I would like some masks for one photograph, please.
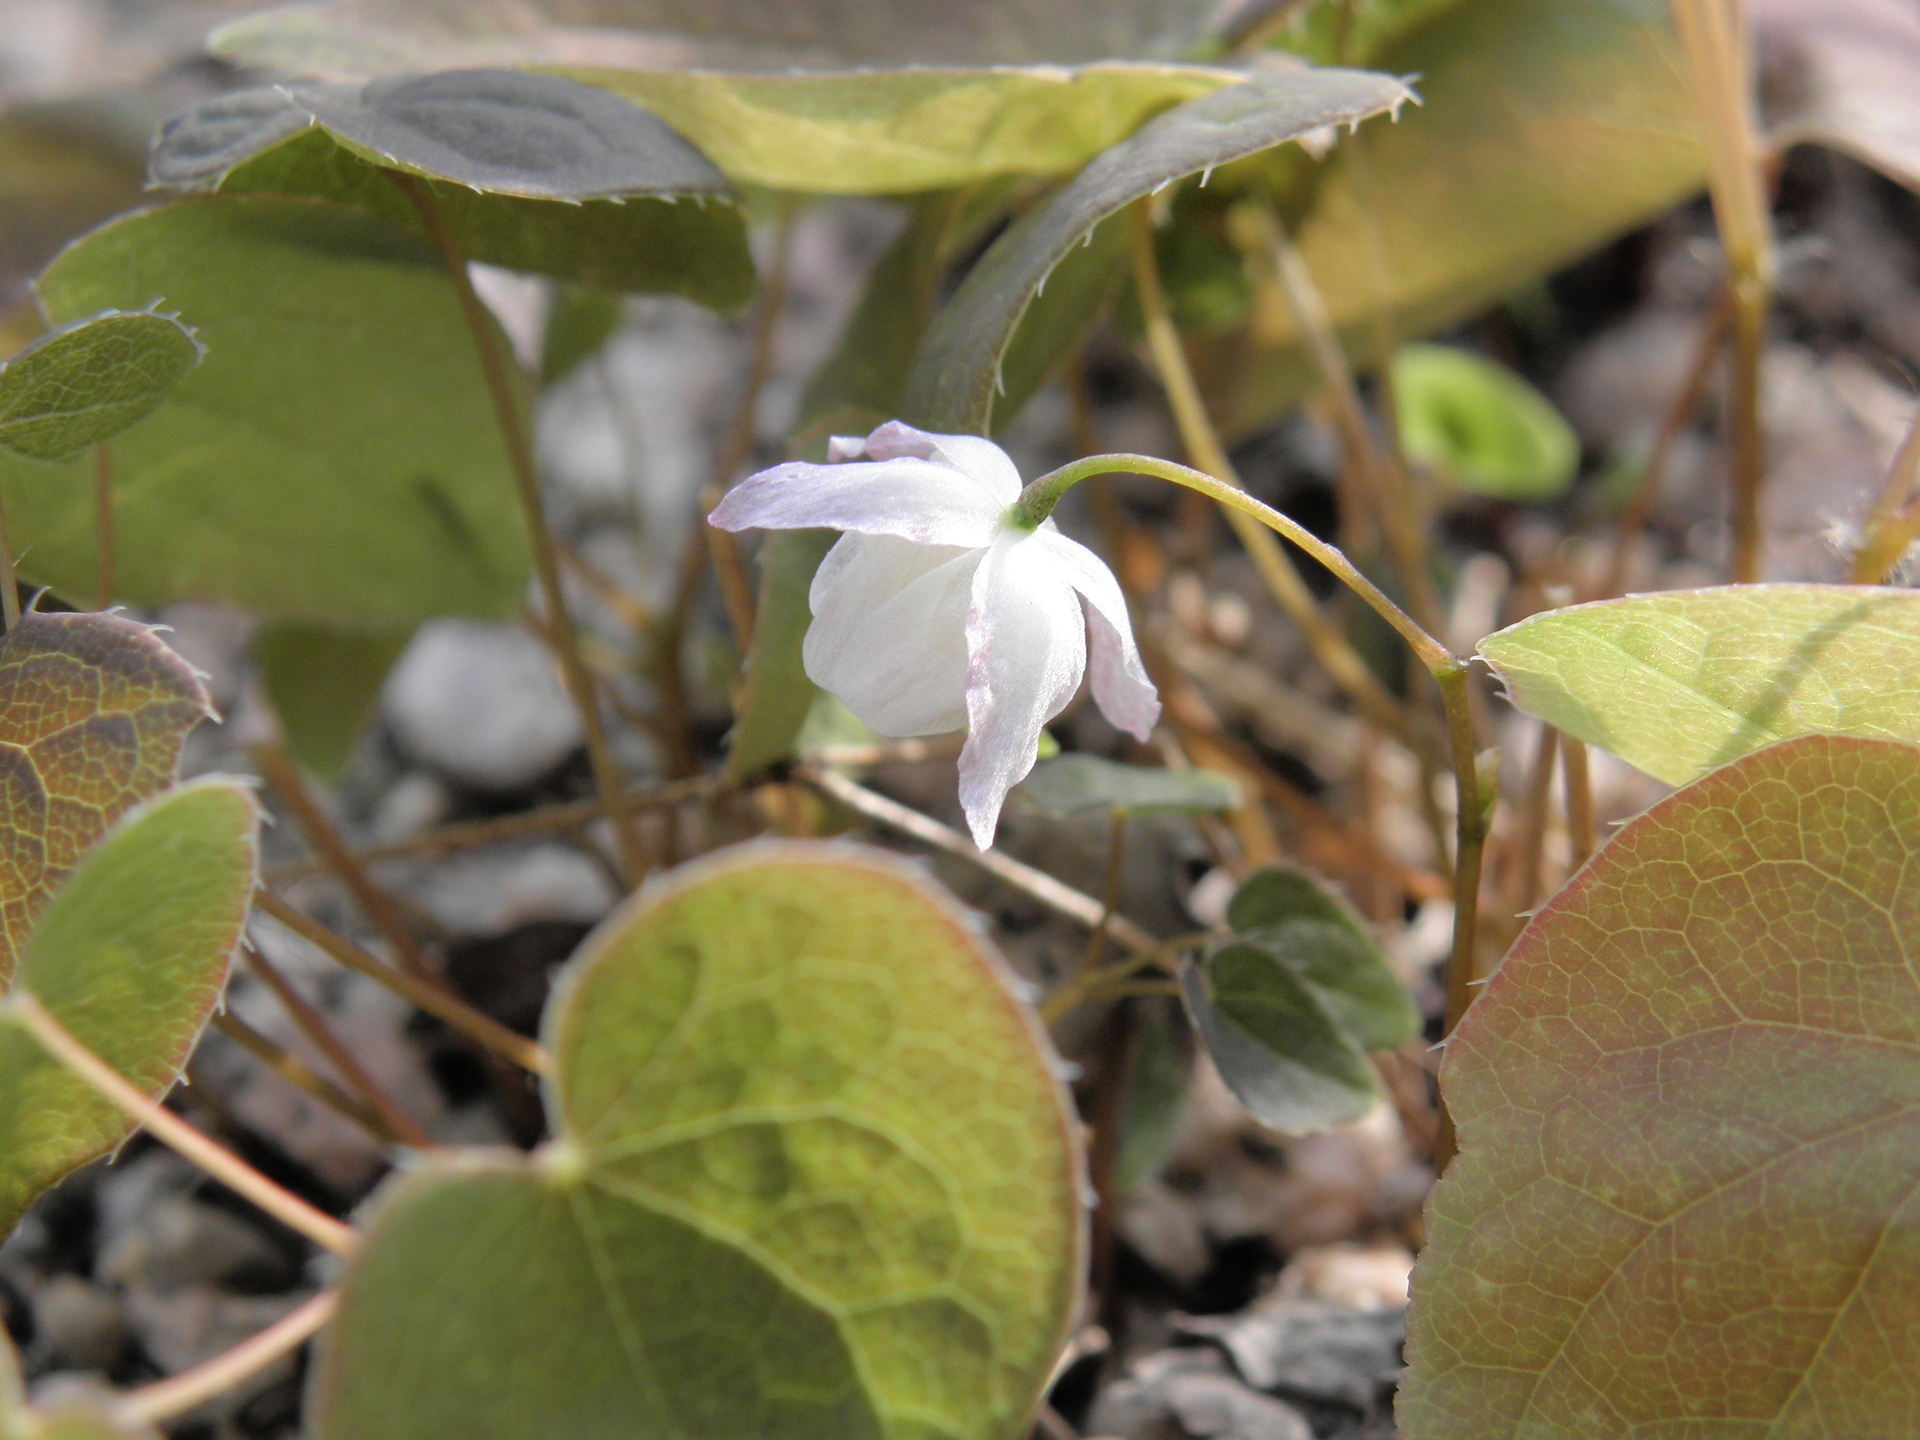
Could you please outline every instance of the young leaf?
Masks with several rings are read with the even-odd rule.
[[[239,942],[256,876],[257,807],[248,788],[236,782],[210,778],[179,787],[128,812],[53,898],[30,935],[11,984],[31,992],[85,1045],[155,1098],[171,1087],[223,990],[232,953]],[[0,1229],[10,1229],[29,1201],[47,1185],[117,1143],[133,1127],[125,1114],[48,1056],[23,1029],[0,1026]]]
[[[1440,1079],[1462,1148],[1428,1205],[1428,1244],[1414,1273],[1410,1376],[1401,1388],[1400,1418],[1407,1440],[1489,1440],[1550,1435],[1901,1436],[1920,1428],[1920,1184],[1920,995],[1912,944],[1920,903],[1920,749],[1894,742],[1808,735],[1743,758],[1664,800],[1630,823],[1535,917],[1448,1042]]]
[[[1514,703],[1578,739],[1605,749],[1661,780],[1678,785],[1774,741],[1811,732],[1920,741],[1920,593],[1896,589],[1769,583],[1643,595],[1544,612],[1486,638],[1479,652],[1505,682]]]
[[[249,196],[193,200],[121,218],[71,245],[37,282],[43,305],[56,321],[163,299],[194,317],[208,356],[153,415],[114,444],[119,596],[148,607],[190,598],[231,602],[262,616],[350,626],[395,626],[437,614],[508,615],[523,603],[528,561],[505,455],[452,284],[435,253],[383,223],[322,201]],[[29,577],[73,594],[93,593],[97,531],[91,477],[78,462],[66,470],[0,456],[7,514]]]
[[[174,784],[185,735],[213,713],[205,688],[191,669],[148,628],[117,616],[97,613],[28,614],[0,642],[0,881],[0,987],[6,984],[40,914],[102,835],[130,808]]]
[[[1039,763],[1017,790],[1028,802],[1057,815],[1113,811],[1139,815],[1213,813],[1232,809],[1240,803],[1239,791],[1231,779],[1204,770],[1174,771],[1121,764],[1088,754],[1074,752]]]
[[[1389,76],[1338,69],[1263,75],[1173,109],[1098,156],[1056,195],[1028,214],[995,242],[936,318],[907,383],[907,416],[935,431],[989,432],[1001,360],[1024,312],[1053,269],[1109,215],[1174,181],[1333,125],[1348,124],[1395,109],[1411,97],[1406,85]]]
[[[160,132],[149,164],[154,183],[181,188],[312,195],[339,200],[422,236],[424,221],[388,172],[399,171],[435,182],[435,195],[456,237],[470,258],[610,289],[678,293],[715,308],[735,309],[750,296],[755,278],[741,214],[733,204],[674,203],[676,197],[731,199],[726,181],[698,151],[651,114],[600,89],[554,76],[507,70],[470,70],[423,76],[390,76],[365,85],[284,86],[213,97],[174,119]]]
[[[690,865],[616,914],[583,946],[543,1025],[556,1067],[546,1096],[556,1142],[534,1159],[432,1157],[380,1193],[355,1256],[310,1408],[319,1440],[425,1440],[456,1435],[532,1440],[558,1435],[697,1434],[712,1440],[919,1435],[965,1440],[1017,1440],[1043,1384],[1077,1297],[1085,1220],[1075,1126],[1037,1023],[1013,1000],[998,962],[956,909],[896,860],[848,846],[759,844]]]
[[[60,460],[107,439],[148,415],[199,361],[202,351],[193,334],[174,318],[149,311],[110,311],[58,328],[0,366],[0,450],[39,460]]]
[[[1362,1048],[1342,1030],[1318,994],[1292,970],[1257,944],[1233,941],[1182,973],[1182,992],[1192,1018],[1223,1080],[1243,1106],[1262,1123],[1289,1134],[1311,1133],[1356,1120],[1367,1114],[1378,1097],[1377,1080]]]
[[[1227,918],[1238,942],[1254,946],[1293,972],[1318,998],[1343,1031],[1365,1051],[1388,1050],[1420,1034],[1421,1017],[1390,966],[1373,932],[1347,905],[1315,879],[1300,871],[1271,866],[1256,872],[1241,885],[1230,902]]]
[[[264,627],[254,640],[251,653],[291,754],[323,781],[337,781],[377,706],[382,684],[410,638],[411,631],[348,632],[321,626],[280,624]]]
[[[1541,394],[1504,366],[1454,346],[1406,345],[1395,353],[1389,372],[1401,447],[1409,459],[1432,470],[1442,481],[1458,489],[1509,501],[1537,501],[1555,498],[1570,486],[1579,464],[1579,442],[1567,422]]]

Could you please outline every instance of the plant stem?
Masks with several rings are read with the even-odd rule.
[[[1404,708],[1386,691],[1345,637],[1323,614],[1301,575],[1282,548],[1238,507],[1208,491],[1227,508],[1229,522],[1278,604],[1301,630],[1317,660],[1363,712],[1416,751],[1422,748]],[[1133,271],[1145,322],[1149,349],[1189,457],[1221,485],[1239,494],[1245,490],[1211,424],[1172,320],[1155,261],[1147,202],[1137,202],[1130,216]],[[1030,485],[1019,503],[1023,508],[1037,487]]]
[[[212,1027],[249,1053],[285,1082],[364,1131],[379,1144],[403,1143],[372,1109],[348,1094],[337,1085],[230,1012],[217,1011],[209,1020]]]
[[[1571,870],[1578,870],[1594,852],[1597,827],[1589,768],[1589,758],[1585,743],[1563,733],[1561,740],[1563,773],[1566,793],[1567,820],[1571,846]]]
[[[1920,523],[1920,500],[1911,506],[1905,505],[1920,474],[1920,406],[1916,406],[1909,428],[1893,460],[1883,486],[1862,527],[1862,539],[1850,565],[1850,584],[1880,585],[1914,539]]]
[[[540,482],[528,428],[511,377],[510,359],[489,313],[472,288],[465,255],[426,183],[416,176],[390,170],[392,178],[416,209],[440,252],[459,299],[491,399],[516,486],[537,577],[547,612],[546,623],[557,648],[566,685],[580,714],[588,758],[600,799],[612,821],[627,883],[635,883],[646,868],[646,856],[631,816],[620,803],[623,788],[607,742],[594,682],[582,658],[578,635],[566,603],[554,542],[543,512]]]
[[[256,908],[316,946],[342,966],[373,979],[463,1035],[526,1070],[540,1075],[551,1072],[551,1059],[539,1045],[480,1012],[445,989],[382,962],[267,891],[258,889],[253,897]]]
[[[119,1397],[113,1408],[116,1421],[129,1427],[155,1425],[179,1417],[258,1374],[309,1340],[330,1322],[338,1309],[340,1291],[328,1290],[315,1295],[281,1319],[223,1353],[161,1381],[137,1389]]]
[[[21,617],[17,581],[15,576],[12,549],[5,516],[4,505],[0,503],[0,625],[4,625],[4,632],[10,635],[17,627]]]
[[[1064,884],[1053,876],[993,851],[980,852],[970,839],[911,808],[864,788],[831,770],[800,767],[794,777],[864,817],[971,864],[1056,913],[1093,930],[1108,914],[1100,902]],[[1136,953],[1153,952],[1158,946],[1153,937],[1122,915],[1110,917],[1107,932],[1124,947]]]
[[[1466,662],[1458,661],[1434,675],[1445,701],[1454,766],[1457,813],[1456,851],[1454,867],[1455,924],[1447,971],[1447,1006],[1444,1032],[1450,1035],[1472,999],[1471,984],[1475,978],[1477,916],[1483,853],[1490,803],[1481,795],[1467,695],[1468,673]]]
[[[380,1118],[381,1126],[401,1143],[424,1148],[433,1143],[424,1131],[380,1086],[339,1039],[323,1017],[279,970],[266,960],[251,943],[241,945],[242,960],[252,975],[271,990],[295,1026],[360,1096],[370,1110]]]
[[[1150,949],[1094,972],[1076,974],[1050,995],[1038,1008],[1041,1019],[1048,1024],[1054,1023],[1080,1003],[1112,993],[1115,986],[1124,986],[1142,971],[1163,963],[1182,952],[1205,944],[1210,937],[1207,932],[1197,932],[1158,943]]]
[[[1125,855],[1129,816],[1124,810],[1116,809],[1111,813],[1109,836],[1102,891],[1102,916],[1089,935],[1075,974],[1089,973],[1100,958],[1117,905]]]
[[[1854,571],[1855,583],[1886,584],[1888,573],[1898,564],[1915,541],[1920,539],[1920,497],[1916,499],[1872,535],[1855,558]]]
[[[1755,120],[1750,35],[1739,0],[1670,0],[1707,154],[1709,186],[1733,295],[1733,348],[1730,382],[1732,580],[1749,584],[1759,577],[1762,542],[1759,501],[1765,454],[1759,416],[1761,360],[1775,274],[1775,259],[1762,145]]]
[[[95,493],[97,556],[96,566],[97,608],[104,610],[111,606],[114,591],[115,567],[114,519],[111,452],[109,444],[103,442],[95,447],[93,454]]]
[[[293,1195],[143,1093],[73,1036],[34,995],[17,987],[6,999],[5,1010],[46,1052],[177,1153],[293,1230],[333,1253],[349,1254],[358,1239],[358,1232]]]

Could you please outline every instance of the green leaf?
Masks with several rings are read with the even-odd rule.
[[[1440,1078],[1461,1150],[1432,1195],[1410,1317],[1412,1372],[1400,1391],[1400,1419],[1406,1440],[1490,1440],[1526,1436],[1901,1436],[1920,1426],[1920,1171],[1920,999],[1912,942],[1920,909],[1920,749],[1892,742],[1807,735],[1723,767],[1632,821],[1533,920],[1449,1040]]]
[[[1704,162],[1665,0],[1466,0],[1366,60],[1395,74],[1417,74],[1423,103],[1389,126],[1369,126],[1342,142],[1309,182],[1311,206],[1295,226],[1298,248],[1356,365],[1372,369],[1388,360],[1379,341],[1424,336],[1457,323],[1682,200],[1704,184]],[[1317,380],[1289,308],[1277,296],[1241,344],[1212,346],[1194,356],[1218,421],[1229,434],[1247,434],[1292,406]]]
[[[1176,1146],[1181,1116],[1189,1084],[1189,1061],[1162,1006],[1156,1005],[1143,1011],[1121,1116],[1121,1133],[1114,1167],[1116,1188],[1125,1195],[1156,1177],[1164,1169]]]
[[[172,1086],[223,990],[233,949],[239,944],[257,872],[255,836],[259,811],[246,785],[209,778],[179,787],[130,811],[70,877],[34,926],[12,984],[32,992],[78,1040],[155,1099]],[[10,1229],[30,1200],[48,1185],[116,1144],[134,1127],[122,1112],[45,1054],[25,1030],[0,1026],[0,1229]]]
[[[599,89],[557,77],[503,70],[383,78],[367,85],[286,86],[215,96],[168,122],[149,162],[154,183],[182,188],[311,195],[341,201],[424,237],[424,222],[391,173],[399,171],[432,181],[435,197],[463,251],[473,259],[615,290],[678,293],[715,308],[738,309],[753,292],[754,271],[741,212],[727,200],[727,183],[699,153],[654,116]]]
[[[1580,445],[1570,426],[1546,398],[1506,367],[1454,346],[1406,345],[1395,353],[1389,372],[1400,442],[1407,457],[1456,489],[1508,501],[1545,501],[1566,492],[1578,470]]]
[[[1364,1051],[1341,1028],[1315,989],[1260,945],[1233,940],[1182,972],[1182,993],[1199,1034],[1228,1088],[1255,1118],[1274,1129],[1293,1134],[1312,1133],[1362,1118],[1378,1099],[1377,1081]]]
[[[1920,741],[1920,594],[1909,590],[1770,583],[1643,595],[1544,612],[1485,638],[1479,652],[1505,682],[1515,704],[1580,740],[1601,747],[1669,784],[1681,784],[1777,740],[1813,732]]]
[[[996,434],[1011,425],[1068,354],[1078,347],[1110,301],[1127,269],[1127,228],[1124,216],[1114,216],[1096,226],[1084,243],[1072,247],[1052,271],[1019,320],[1001,357],[998,394],[992,407]]]
[[[1377,58],[1410,33],[1460,5],[1463,0],[1361,0],[1351,5],[1311,3],[1299,8],[1289,23],[1271,43],[1320,64],[1373,64]]]
[[[813,529],[778,532],[767,537],[759,554],[762,574],[753,645],[747,661],[745,692],[730,741],[725,774],[734,779],[748,779],[791,755],[818,691],[803,669],[802,642],[811,617],[807,596],[815,570],[839,536],[835,531]]]
[[[1321,882],[1301,871],[1272,866],[1256,872],[1241,884],[1229,904],[1227,920],[1238,942],[1252,945],[1293,972],[1318,998],[1343,1031],[1366,1051],[1388,1050],[1420,1034],[1421,1017],[1391,967],[1371,928]]]
[[[574,960],[543,1025],[556,1066],[546,1096],[556,1142],[532,1158],[435,1154],[380,1192],[344,1279],[343,1300],[309,1411],[319,1440],[698,1434],[710,1440],[911,1436],[1015,1440],[1024,1429],[1077,1300],[1085,1223],[1075,1125],[1035,1019],[1011,998],[1003,968],[956,908],[896,860],[855,846],[754,844],[682,869],[605,923]]]
[[[1233,809],[1240,803],[1239,789],[1230,778],[1202,770],[1174,771],[1121,764],[1088,754],[1073,753],[1042,761],[1016,789],[1032,805],[1061,816],[1108,811],[1137,815],[1215,813]]]
[[[0,987],[11,977],[37,919],[96,842],[131,808],[175,783],[184,738],[204,719],[215,718],[206,691],[196,674],[147,627],[114,615],[98,613],[28,614],[0,642]]]
[[[599,353],[621,324],[622,313],[618,298],[604,291],[579,285],[557,286],[546,320],[539,378],[543,385],[553,385]]]
[[[347,632],[321,626],[282,624],[265,627],[253,640],[252,655],[290,753],[307,769],[329,784],[340,777],[359,739],[376,710],[383,681],[411,637],[411,631]]]
[[[209,354],[159,409],[113,444],[119,597],[146,607],[193,599],[232,603],[267,618],[388,627],[439,614],[510,615],[522,605],[529,562],[498,430],[451,282],[434,253],[383,223],[321,201],[255,196],[188,201],[119,219],[70,246],[38,281],[42,303],[56,322],[161,299],[193,317]],[[91,479],[77,463],[64,468],[0,456],[0,483],[24,575],[70,594],[91,594],[95,583],[96,531]]]
[[[130,313],[111,311],[64,326],[34,343],[0,368],[0,449],[38,460],[60,460],[107,439],[149,414],[199,361],[202,351],[192,333],[175,318],[146,311]]]
[[[1054,197],[1028,214],[997,240],[937,316],[908,379],[906,413],[931,430],[989,433],[1002,358],[1023,314],[1054,268],[1106,218],[1177,179],[1270,148],[1314,130],[1358,121],[1396,108],[1410,97],[1405,85],[1390,76],[1343,70],[1311,70],[1261,76],[1175,108],[1098,156]]]

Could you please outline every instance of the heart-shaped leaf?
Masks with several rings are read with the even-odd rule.
[[[342,1306],[315,1382],[312,1412],[321,1440],[696,1434],[714,1440],[901,1435],[1013,1440],[1026,1425],[1078,1294],[1084,1213],[1074,1126],[1035,1019],[1013,999],[999,964],[957,910],[896,860],[849,846],[759,844],[688,866],[608,920],[578,955],[543,1024],[556,1067],[546,1099],[557,1140],[537,1157],[432,1158],[382,1191],[345,1278]]]
[[[194,336],[175,318],[146,311],[130,313],[111,311],[67,325],[40,339],[0,367],[0,449],[39,460],[60,460],[107,439],[149,414],[199,361],[202,351]]]
[[[169,122],[158,137],[149,165],[156,184],[187,188],[311,195],[342,201],[420,235],[424,221],[388,172],[398,171],[435,181],[436,201],[465,252],[474,259],[617,290],[674,292],[718,308],[735,309],[750,296],[755,276],[740,212],[733,204],[675,203],[675,197],[729,199],[727,182],[700,153],[654,116],[598,87],[507,69],[382,78],[367,85],[283,86],[213,97]]]
[[[1408,345],[1395,352],[1389,371],[1395,420],[1403,453],[1456,489],[1509,501],[1535,501],[1553,498],[1568,489],[1579,467],[1579,442],[1571,427],[1547,399],[1513,372],[1481,356],[1449,345]]]
[[[26,945],[11,985],[31,991],[72,1034],[128,1079],[157,1099],[173,1084],[224,988],[231,957],[240,940],[257,872],[255,841],[258,810],[248,787],[214,778],[183,785],[129,812],[73,874],[41,916]],[[125,1114],[52,1059],[21,1028],[0,1027],[0,1230],[10,1229],[29,1201],[47,1185],[120,1141],[132,1127]]]
[[[911,419],[937,431],[989,433],[1001,361],[1024,313],[1057,264],[1101,222],[1130,203],[1181,178],[1275,146],[1313,131],[1393,111],[1412,96],[1406,85],[1390,76],[1328,68],[1264,75],[1182,105],[1152,121],[1129,139],[1100,154],[1057,194],[1027,215],[996,241],[936,317],[909,378],[905,410]]]
[[[1239,887],[1229,904],[1227,918],[1238,942],[1252,944],[1293,972],[1318,998],[1341,1029],[1366,1051],[1388,1050],[1420,1034],[1421,1016],[1393,971],[1374,933],[1352,909],[1318,880],[1302,871],[1270,866],[1255,872]]]
[[[1205,770],[1174,771],[1121,764],[1085,753],[1073,753],[1040,762],[1016,791],[1030,803],[1060,816],[1116,810],[1130,815],[1215,813],[1235,808],[1240,802],[1239,790],[1231,779]]]
[[[350,632],[319,626],[281,624],[264,627],[253,640],[252,655],[290,753],[321,780],[336,781],[345,768],[360,737],[376,711],[382,685],[411,636],[411,631]]]
[[[143,606],[198,598],[237,604],[263,617],[388,628],[437,614],[507,615],[523,603],[528,561],[507,464],[460,306],[436,253],[384,223],[323,201],[260,196],[196,199],[119,219],[70,246],[38,281],[42,303],[56,321],[163,300],[193,318],[209,354],[159,409],[113,444],[118,595]],[[0,456],[7,514],[28,576],[71,594],[94,593],[96,528],[91,478],[78,463],[64,469]]]
[[[1440,1079],[1462,1148],[1428,1205],[1428,1244],[1414,1273],[1410,1373],[1399,1394],[1407,1440],[1490,1440],[1526,1436],[1907,1436],[1920,1423],[1920,1023],[1914,940],[1920,918],[1920,748],[1893,742],[1810,735],[1774,746],[1716,771],[1632,820],[1532,921],[1449,1041]]]
[[[98,840],[128,809],[174,784],[184,737],[204,719],[214,717],[207,694],[195,673],[148,628],[111,614],[27,614],[0,643],[0,983],[6,984],[40,914]]]
[[[1920,594],[1903,589],[1770,583],[1643,595],[1544,612],[1486,638],[1479,652],[1505,682],[1515,704],[1584,742],[1606,749],[1661,780],[1678,785],[1774,741],[1811,732],[1920,741]]]

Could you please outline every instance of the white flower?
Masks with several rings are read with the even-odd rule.
[[[829,458],[866,463],[786,463],[752,476],[731,490],[710,518],[722,530],[830,527],[844,532],[815,573],[809,597],[813,620],[802,649],[806,673],[876,732],[898,738],[969,728],[959,765],[960,798],[977,844],[989,847],[1007,791],[1033,768],[1042,727],[1065,708],[1090,669],[1093,697],[1113,724],[1145,741],[1161,709],[1134,642],[1123,594],[1106,564],[1047,520],[1031,530],[1012,523],[1010,510],[1022,489],[1010,457],[985,438],[928,434],[890,421],[864,439],[834,438]]]

